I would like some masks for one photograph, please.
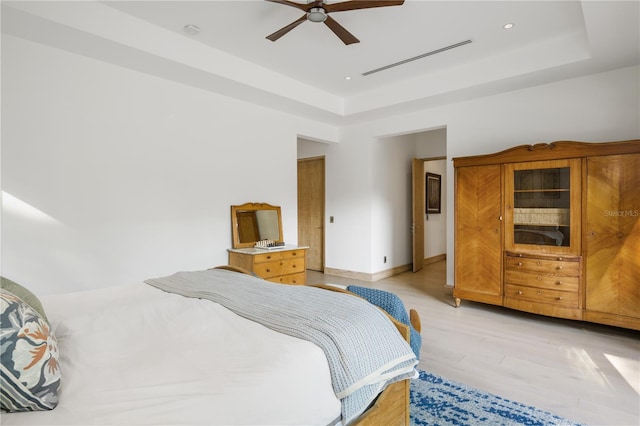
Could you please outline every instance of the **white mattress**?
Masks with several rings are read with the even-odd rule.
[[[334,396],[327,360],[320,348],[311,343],[275,332],[237,315],[215,303],[167,293],[142,284],[41,298],[59,343],[62,379],[59,405],[54,411],[10,414],[2,414],[2,425],[84,425],[97,424],[142,425],[328,425],[340,417],[340,401]]]

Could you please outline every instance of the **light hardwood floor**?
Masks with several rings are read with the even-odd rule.
[[[406,307],[416,309],[421,316],[423,343],[419,368],[503,397],[555,413],[571,420],[589,425],[640,425],[640,332],[593,324],[549,318],[476,303],[463,301],[461,307],[455,309],[450,287],[445,286],[445,261],[425,266],[419,273],[407,272],[375,282],[365,282],[308,271],[307,284],[321,283],[350,284],[382,289],[396,293],[403,301]]]

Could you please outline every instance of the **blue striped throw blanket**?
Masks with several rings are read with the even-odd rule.
[[[211,300],[220,304],[241,316],[259,323],[273,330],[312,342],[320,347],[327,357],[335,394],[342,401],[342,424],[348,424],[360,415],[387,385],[402,379],[415,377],[417,360],[411,348],[398,332],[388,317],[378,308],[362,299],[313,287],[284,285],[271,283],[258,278],[225,270],[214,269],[205,271],[181,272],[162,278],[145,280],[146,283],[162,290],[186,296]]]

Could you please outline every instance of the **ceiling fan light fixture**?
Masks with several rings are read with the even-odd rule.
[[[307,19],[312,22],[320,23],[324,22],[327,18],[327,14],[323,8],[311,8],[307,14]]]

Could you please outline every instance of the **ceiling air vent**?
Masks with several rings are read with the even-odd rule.
[[[367,76],[384,70],[411,62],[420,59],[440,53],[468,44],[472,42],[471,40],[467,40],[454,44],[435,50],[426,53],[391,64],[372,70],[362,73],[363,76]]]

